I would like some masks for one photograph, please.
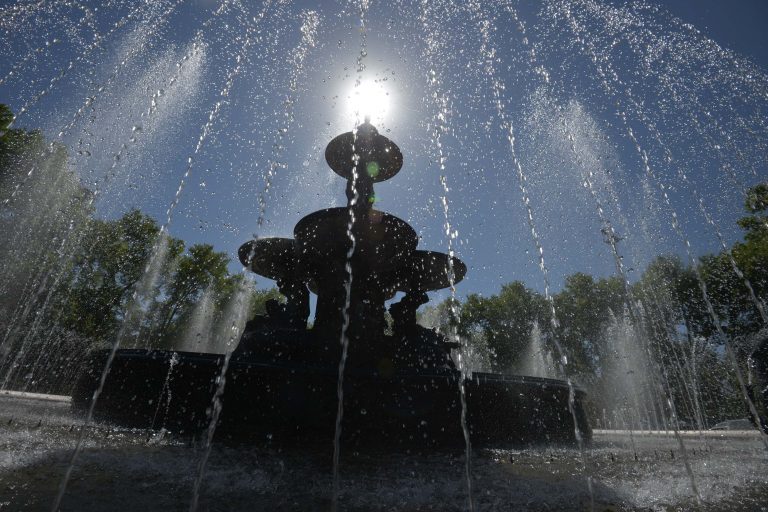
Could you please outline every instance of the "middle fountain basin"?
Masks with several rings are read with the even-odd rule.
[[[351,232],[355,239],[355,248],[352,258],[353,263],[364,262],[366,267],[372,270],[379,270],[395,268],[404,261],[415,250],[418,243],[418,237],[415,231],[404,221],[393,215],[376,210],[370,210],[366,215],[357,214]],[[317,211],[302,218],[295,227],[294,231],[299,261],[309,268],[323,270],[332,262],[343,267],[352,243],[348,231],[350,220],[350,209],[338,207]]]

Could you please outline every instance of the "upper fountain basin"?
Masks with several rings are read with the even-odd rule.
[[[357,132],[346,132],[332,139],[326,148],[325,157],[328,164],[334,172],[348,180],[353,178],[353,169],[360,173],[364,172],[375,182],[385,181],[396,175],[402,167],[403,161],[403,156],[397,145],[385,136],[379,134],[375,128],[369,123],[364,123],[358,127]]]

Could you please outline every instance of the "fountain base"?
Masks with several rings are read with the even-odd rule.
[[[268,359],[247,354],[236,354],[230,359],[222,401],[223,407],[215,434],[220,438],[285,443],[318,441],[324,443],[333,438],[336,417],[338,368],[336,364],[312,364],[289,357]],[[385,365],[379,369],[350,367],[345,371],[343,440],[363,446],[386,441],[389,445],[443,446],[464,444],[460,421],[459,372],[453,369],[406,370]],[[224,360],[224,355],[156,350],[118,349],[94,411],[94,419],[134,428],[166,430],[176,433],[195,435],[209,426],[212,400]],[[551,379],[475,372],[465,383],[467,398],[467,421],[473,444],[481,446],[514,446],[545,443],[571,444],[577,441],[568,402],[570,390],[565,382]],[[92,353],[86,370],[77,383],[72,402],[74,410],[88,410],[109,352],[104,350]],[[585,393],[576,388],[574,407],[583,439],[588,440],[592,437],[583,406]]]

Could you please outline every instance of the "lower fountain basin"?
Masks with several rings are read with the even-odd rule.
[[[280,363],[231,358],[216,436],[259,442],[326,442],[333,439],[337,406],[337,368],[292,362]],[[181,434],[195,434],[208,427],[212,400],[224,360],[224,355],[187,352],[125,349],[118,350],[94,410],[94,419],[134,428],[164,429]],[[460,420],[459,373],[453,370],[426,372],[399,372],[387,377],[372,372],[349,368],[344,377],[343,440],[360,445],[370,445],[372,441],[401,445],[437,446],[462,445],[464,441]],[[475,372],[465,383],[467,402],[467,424],[473,445],[511,446],[544,443],[576,443],[572,413],[568,407],[569,388],[565,382],[549,379]],[[109,351],[92,352],[87,370],[78,381],[72,400],[74,410],[88,410]],[[574,407],[583,439],[589,440],[592,434],[583,409],[585,394],[576,388]]]

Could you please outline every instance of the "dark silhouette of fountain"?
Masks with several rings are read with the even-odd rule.
[[[235,355],[265,356],[275,348],[263,339],[272,338],[276,329],[305,330],[309,313],[309,289],[317,295],[316,313],[312,329],[313,338],[330,342],[322,351],[311,355],[311,362],[338,363],[337,347],[346,318],[347,324],[344,333],[350,340],[349,366],[386,371],[416,367],[438,369],[454,368],[449,355],[452,345],[443,336],[416,324],[416,309],[428,301],[426,292],[445,288],[462,280],[467,268],[458,258],[437,252],[417,250],[418,236],[408,223],[392,215],[375,209],[374,183],[393,178],[402,168],[403,157],[398,147],[367,121],[355,130],[336,137],[327,146],[325,156],[330,167],[347,182],[348,207],[320,210],[300,219],[294,230],[295,239],[265,238],[249,242],[240,247],[239,256],[242,263],[257,274],[276,280],[286,304],[268,303],[268,316],[250,321]],[[398,292],[405,292],[403,298],[390,307],[394,335],[386,335],[385,303]],[[292,350],[293,344],[282,348],[281,357]]]
[[[466,264],[452,255],[417,249],[418,236],[407,222],[375,208],[374,184],[394,177],[404,164],[401,150],[367,121],[354,130],[335,137],[326,147],[325,158],[332,170],[347,180],[347,206],[316,211],[299,220],[294,229],[294,238],[263,238],[247,242],[239,248],[239,260],[251,271],[275,281],[285,301],[269,300],[266,305],[267,314],[250,320],[229,361],[223,355],[155,350],[118,349],[95,407],[95,417],[130,426],[192,433],[215,426],[217,435],[275,442],[318,441],[326,443],[333,439],[337,398],[336,390],[343,337],[349,346],[344,382],[344,439],[362,446],[387,439],[399,444],[430,446],[464,443],[458,382],[466,377],[453,364],[451,350],[460,348],[458,342],[417,324],[417,309],[428,301],[427,292],[453,286],[466,276]],[[474,444],[521,444],[547,442],[574,442],[592,437],[583,407],[584,392],[560,380],[474,372],[464,383],[467,400],[467,425]],[[74,408],[88,408],[108,357],[108,350],[92,353],[91,361],[73,396]],[[211,400],[223,377],[226,383],[218,425],[210,425]],[[313,325],[308,329],[310,291],[318,296]],[[389,307],[391,326],[387,323],[385,304],[400,292],[403,298]]]

